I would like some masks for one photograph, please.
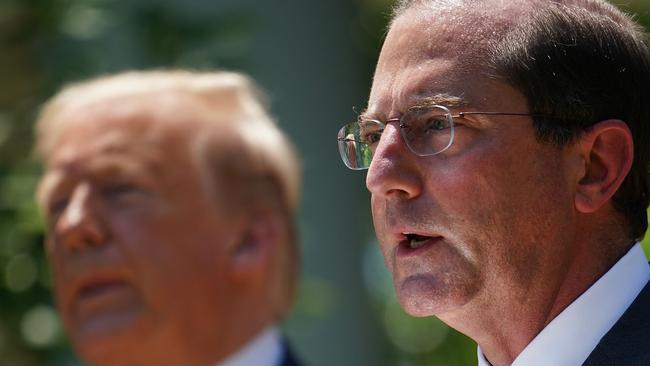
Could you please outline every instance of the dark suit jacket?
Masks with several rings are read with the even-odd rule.
[[[301,366],[302,364],[298,362],[286,341],[284,342],[283,343],[283,358],[279,366]]]
[[[603,337],[582,366],[646,366],[650,365],[650,281],[640,293],[623,315],[615,324],[609,332]]]

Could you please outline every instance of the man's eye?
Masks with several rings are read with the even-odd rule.
[[[448,119],[443,116],[438,116],[427,119],[426,121],[423,125],[423,129],[425,132],[434,131],[438,131],[446,129],[450,127],[450,125]]]
[[[124,196],[141,192],[140,188],[133,184],[127,183],[122,183],[118,184],[113,184],[105,186],[101,190],[102,195],[108,198],[119,198]]]
[[[373,132],[371,133],[363,134],[361,140],[365,143],[369,145],[372,145],[378,143],[381,137],[381,132]]]

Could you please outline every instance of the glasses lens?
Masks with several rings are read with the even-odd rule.
[[[448,109],[441,106],[434,106],[430,107],[412,109],[408,113],[404,114],[401,120],[401,128],[402,134],[409,148],[416,154],[420,156],[425,156],[437,154],[447,149],[452,144],[454,133],[453,119]]]
[[[369,120],[371,121],[362,121],[348,124],[342,127],[337,136],[340,155],[347,167],[354,170],[360,170],[367,169],[370,165],[375,150],[384,128],[381,122]]]

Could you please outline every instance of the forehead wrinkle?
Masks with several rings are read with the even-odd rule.
[[[478,72],[471,59],[478,56],[468,56],[480,54],[479,49],[488,48],[482,41],[480,46],[458,45],[452,38],[456,37],[454,30],[459,26],[440,23],[434,25],[428,24],[424,26],[422,21],[414,22],[405,18],[403,22],[397,24],[391,31],[398,34],[391,41],[392,48],[382,61],[389,60],[385,65],[378,65],[382,80],[375,80],[375,85],[381,85],[381,90],[373,90],[381,99],[375,99],[373,104],[369,106],[370,110],[389,114],[408,109],[421,103],[429,104],[438,100],[440,105],[458,106],[465,105],[462,95],[462,90],[455,90],[458,86],[446,76],[452,74],[457,77]],[[433,31],[437,27],[441,27],[443,31]],[[433,98],[428,103],[425,98]],[[397,66],[389,62],[398,62]]]
[[[139,133],[143,131],[122,128],[113,121],[108,129],[104,128],[104,136],[96,136],[103,130],[94,128],[71,141],[64,141],[52,152],[52,156],[46,162],[45,177],[52,176],[56,177],[55,181],[47,184],[52,190],[62,184],[83,180],[101,182],[107,179],[126,179],[138,181],[142,184],[149,185],[155,181],[165,179],[167,169],[165,165],[166,158],[179,148],[174,146],[169,149],[165,148],[164,136],[148,130],[145,134]],[[73,125],[67,128],[75,128]]]
[[[157,157],[152,154],[139,154],[137,159],[132,159],[133,153],[128,149],[117,148],[119,149],[107,149],[111,152],[91,156],[88,158],[84,156],[69,159],[62,161],[47,169],[42,182],[47,184],[50,187],[56,187],[64,183],[85,180],[96,182],[115,179],[134,179],[142,183],[147,183],[157,179],[161,179],[163,171],[163,161],[161,156]]]
[[[404,112],[407,106],[417,105],[425,97],[435,93],[455,94],[461,99],[466,99],[462,89],[459,90],[454,80],[445,77],[450,71],[456,78],[478,78],[484,81],[490,77],[490,69],[486,67],[486,60],[495,42],[502,38],[527,12],[520,1],[505,2],[500,0],[487,0],[472,2],[457,2],[449,3],[450,7],[437,7],[427,6],[428,2],[417,3],[393,19],[374,76],[368,108],[360,117],[379,119],[392,117],[396,112]],[[454,100],[439,100],[441,105],[448,103],[450,107],[479,103],[470,91],[468,101]]]
[[[130,158],[134,155],[127,149],[120,149],[97,158],[89,164],[89,171],[99,174],[108,174],[112,176],[119,177],[124,174],[129,175],[136,175],[143,174],[147,176],[157,176],[162,170],[162,156],[157,156],[158,154],[147,154],[145,153],[139,154],[137,159]]]
[[[103,129],[103,135],[97,136],[100,130],[94,129],[83,134],[87,142],[78,142],[72,141],[72,143],[67,139],[63,139],[60,144],[60,152],[52,151],[54,154],[50,160],[48,165],[60,166],[73,166],[81,162],[85,165],[92,166],[104,161],[113,159],[126,158],[127,162],[132,162],[127,158],[136,152],[139,156],[143,156],[147,162],[155,163],[159,157],[147,146],[158,146],[163,144],[159,136],[153,136],[154,131],[142,133],[136,130],[131,130],[114,125]]]
[[[399,111],[403,111],[411,108],[435,104],[450,107],[458,107],[470,104],[465,97],[463,90],[457,90],[457,84],[455,80],[444,77],[453,66],[453,62],[439,58],[435,63],[429,62],[432,68],[427,69],[427,66],[416,70],[412,73],[413,77],[407,77],[395,91],[394,104],[395,109]],[[417,74],[425,71],[430,75],[423,77]]]

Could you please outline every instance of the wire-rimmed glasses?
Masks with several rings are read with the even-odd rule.
[[[448,108],[438,105],[431,105],[411,108],[399,118],[392,118],[383,122],[373,119],[364,119],[344,125],[339,131],[337,137],[340,156],[347,167],[353,170],[361,170],[368,169],[385,127],[389,123],[398,122],[402,137],[410,150],[418,156],[430,156],[443,152],[453,144],[454,136],[454,118],[462,118],[467,115],[501,115],[524,116],[536,116],[532,114],[524,113],[490,112],[458,112],[454,116]]]

